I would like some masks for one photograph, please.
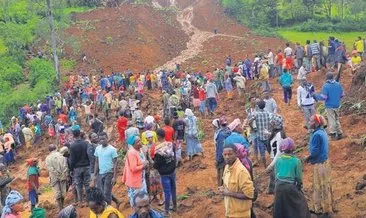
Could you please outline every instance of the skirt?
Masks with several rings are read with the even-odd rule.
[[[328,161],[326,161],[326,162],[313,165],[313,202],[312,209],[317,213],[333,213],[333,198],[332,193],[331,176],[330,169],[331,171],[330,165]]]
[[[156,169],[151,169],[150,172],[149,176],[150,194],[154,196],[155,196],[162,193],[162,190],[161,179],[160,175]]]
[[[198,139],[197,135],[188,135],[187,133],[186,138],[186,152],[187,156],[192,156],[203,152],[202,146]]]
[[[309,218],[311,217],[306,200],[303,194],[294,184],[286,183],[276,183],[275,196],[273,214],[273,218]]]

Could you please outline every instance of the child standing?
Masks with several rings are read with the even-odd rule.
[[[231,79],[228,74],[225,74],[225,89],[227,92],[227,98],[230,100],[232,100],[232,92],[233,88],[232,84]]]
[[[205,89],[202,87],[200,87],[199,90],[199,97],[200,105],[199,110],[203,118],[204,116],[205,118],[206,104],[206,100]]]
[[[290,105],[290,103],[292,96],[292,92],[293,78],[292,74],[289,73],[287,69],[284,69],[283,73],[280,78],[279,81],[283,89],[284,96],[284,100],[286,104]]]
[[[39,169],[37,165],[38,161],[36,158],[31,158],[26,160],[27,166],[29,167],[27,173],[27,186],[29,194],[29,199],[31,203],[31,209],[33,210],[38,202],[38,198],[39,178]]]

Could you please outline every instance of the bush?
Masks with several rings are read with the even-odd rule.
[[[0,78],[1,80],[9,82],[13,86],[18,84],[23,81],[24,76],[22,72],[22,67],[10,57],[5,57],[7,56],[3,57],[0,57]]]
[[[310,20],[308,21],[303,23],[299,25],[294,26],[294,30],[302,32],[340,32],[361,31],[365,31],[366,29],[366,21],[344,20],[334,20],[331,22],[323,20],[322,21]]]
[[[28,65],[30,73],[29,78],[30,85],[33,89],[40,80],[44,80],[48,82],[51,87],[55,84],[56,78],[56,73],[53,65],[51,61],[46,60],[44,59],[36,58],[29,61]]]
[[[73,69],[76,65],[76,61],[75,60],[61,59],[60,61],[60,65],[63,70],[69,71]]]

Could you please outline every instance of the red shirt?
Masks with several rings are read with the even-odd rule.
[[[205,98],[205,93],[204,89],[200,89],[199,93],[199,97],[200,101],[204,101],[206,97]]]
[[[282,64],[284,57],[282,52],[281,52],[277,54],[276,57],[276,61],[277,65],[282,65]]]
[[[165,130],[165,140],[169,142],[173,142],[174,132],[174,131],[173,127],[169,126],[165,126],[166,127],[163,127],[164,132]]]
[[[63,123],[66,124],[68,120],[68,119],[67,115],[63,114],[60,114],[58,118],[58,119],[62,120]]]

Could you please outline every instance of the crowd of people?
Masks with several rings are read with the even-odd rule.
[[[294,48],[288,43],[274,54],[270,48],[267,54],[257,54],[252,61],[248,56],[234,64],[231,56],[226,57],[224,67],[216,69],[212,72],[185,72],[179,69],[168,71],[134,73],[129,69],[121,73],[114,72],[109,75],[102,71],[100,76],[89,76],[82,74],[70,77],[63,90],[33,104],[21,107],[17,116],[12,117],[7,131],[1,126],[1,169],[6,169],[17,161],[18,150],[23,147],[30,149],[51,141],[45,163],[55,195],[55,200],[60,212],[58,217],[77,217],[77,207],[90,207],[90,217],[124,217],[119,210],[121,201],[111,192],[119,177],[127,188],[129,203],[134,210],[130,217],[166,217],[178,209],[177,198],[176,170],[186,161],[190,161],[197,156],[204,157],[204,151],[200,141],[203,131],[200,122],[211,118],[213,126],[218,189],[225,202],[225,217],[254,217],[253,204],[258,195],[253,175],[253,168],[262,165],[269,176],[268,194],[274,194],[273,218],[294,217],[310,217],[310,212],[327,216],[334,212],[328,150],[328,135],[334,140],[342,139],[343,133],[339,119],[339,107],[344,93],[340,81],[343,65],[349,61],[352,72],[356,71],[365,50],[358,41],[352,58],[348,57],[343,43],[331,36],[327,46],[322,42],[308,40],[303,47],[298,42]],[[294,140],[285,133],[284,118],[280,114],[276,101],[272,96],[273,90],[269,81],[276,82],[276,78],[283,89],[284,101],[289,106],[292,101],[292,87],[298,83],[296,102],[304,116],[304,125],[309,135],[309,156],[302,161],[295,155],[296,146]],[[37,158],[26,159],[28,197],[33,213],[45,213],[43,209],[37,207],[40,184],[39,180],[40,172]],[[0,186],[2,217],[19,217],[22,207],[23,196],[18,191],[6,189],[11,179]],[[237,98],[243,102],[250,101],[241,121],[238,117],[229,123],[225,115],[218,117],[217,112],[220,91],[226,91],[227,102]],[[310,209],[301,190],[303,184],[302,163],[312,164],[313,168],[313,200]],[[327,71],[322,89],[318,94],[306,75],[318,70]],[[327,115],[327,123],[323,116],[316,113],[315,107],[318,101],[324,101]],[[69,190],[74,194],[74,203],[66,207],[64,198]],[[248,80],[260,81],[260,88],[249,90],[246,85]],[[155,102],[150,94],[162,92],[161,102]],[[164,206],[162,212],[152,209],[151,205]],[[123,173],[118,169],[122,161]],[[9,178],[8,173],[0,173],[4,177]],[[297,83],[293,77],[297,73]],[[267,162],[268,154],[271,160]]]

